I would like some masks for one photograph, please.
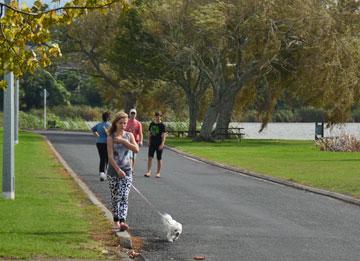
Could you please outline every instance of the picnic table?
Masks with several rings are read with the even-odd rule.
[[[223,140],[227,138],[235,137],[240,142],[244,135],[245,137],[244,128],[242,127],[231,127],[227,128],[220,128],[216,129],[216,133],[214,133],[216,137],[217,136],[220,137],[221,140]]]
[[[232,127],[230,128],[218,128],[216,134],[214,131],[214,136],[218,137],[222,140],[229,138],[235,137],[239,142],[245,136],[244,129],[243,127]],[[178,137],[180,138],[185,137],[189,135],[189,131],[187,130],[169,130],[166,132],[172,136]],[[200,134],[200,131],[196,130],[195,133],[196,136]]]

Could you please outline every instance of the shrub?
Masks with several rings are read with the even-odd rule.
[[[360,109],[357,109],[353,111],[352,114],[352,118],[353,122],[360,122]]]
[[[43,118],[41,118],[36,115],[27,113],[20,111],[19,114],[19,125],[20,129],[39,129],[43,128],[44,123]]]
[[[244,112],[241,117],[240,121],[243,122],[257,122],[258,120],[258,116],[256,111],[254,110],[251,110]]]
[[[167,130],[171,131],[169,130],[183,131],[187,131],[189,127],[189,126],[188,122],[164,122],[165,126],[166,126],[166,130]]]
[[[357,138],[353,135],[352,135],[344,133],[337,137],[325,138],[318,140],[314,143],[319,147],[321,151],[348,152],[359,152],[360,150],[360,141],[356,139]]]
[[[272,117],[272,121],[275,122],[292,122],[296,121],[294,113],[290,110],[277,110],[279,111],[275,111]]]
[[[87,124],[84,120],[75,120],[67,119],[63,120],[59,117],[52,113],[48,113],[50,114],[47,114],[47,121],[55,121],[56,123],[56,127],[61,129],[68,130],[82,130],[87,131],[89,130],[89,126]],[[21,129],[43,129],[44,125],[43,115],[39,116],[38,116],[36,112],[33,114],[27,113],[20,111],[19,114],[19,124]]]
[[[305,108],[298,109],[295,114],[295,118],[297,122],[324,122],[325,120],[325,112],[321,109],[319,109],[311,107],[303,107]]]
[[[97,121],[101,120],[101,116],[104,111],[106,111],[106,109],[100,108],[95,108],[88,106],[56,106],[51,108],[48,110],[56,115],[61,115],[62,120],[63,119],[70,119],[72,120],[77,119],[81,119],[85,121]]]

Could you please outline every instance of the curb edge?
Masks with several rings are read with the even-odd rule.
[[[111,222],[113,221],[112,214],[96,196],[89,188],[78,176],[67,163],[62,157],[49,140],[46,136],[43,136],[46,142],[54,153],[57,158],[62,165],[63,165],[65,169],[84,192],[88,197],[93,204],[99,208],[104,214],[107,219]],[[116,233],[116,236],[120,238],[120,242],[125,248],[132,249],[132,244],[131,235],[126,231],[120,233]]]
[[[206,164],[222,168],[236,173],[242,175],[253,177],[261,180],[265,180],[271,182],[301,190],[325,196],[339,200],[358,206],[360,206],[360,200],[353,197],[338,193],[316,188],[288,181],[273,177],[260,174],[243,169],[234,167],[228,166],[193,155],[168,146],[164,146],[168,149],[178,154],[192,159],[197,160]]]

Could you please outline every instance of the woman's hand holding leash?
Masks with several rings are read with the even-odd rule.
[[[117,171],[118,176],[121,178],[127,177],[126,176],[126,175],[124,171],[123,171],[119,168]]]

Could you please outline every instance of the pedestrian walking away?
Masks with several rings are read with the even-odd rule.
[[[110,122],[108,122],[110,118],[110,112],[104,112],[102,115],[102,122],[97,123],[96,125],[91,128],[91,129],[93,133],[97,138],[96,143],[96,145],[100,159],[99,166],[99,175],[100,181],[104,181],[106,178],[106,172],[108,164],[107,142],[107,130],[110,126]]]
[[[160,173],[162,165],[162,156],[164,145],[165,145],[166,135],[165,125],[161,122],[161,118],[162,114],[159,110],[158,112],[155,112],[155,117],[154,121],[150,123],[149,128],[149,139],[148,160],[147,173],[143,176],[148,177],[152,176],[151,175],[152,160],[154,157],[155,152],[156,152],[157,160],[157,169],[156,176],[154,177],[160,178]]]
[[[128,225],[126,221],[128,210],[128,199],[133,179],[132,172],[132,168],[130,156],[130,151],[138,153],[139,147],[132,133],[125,131],[128,120],[128,115],[124,112],[120,112],[115,115],[115,117],[108,132],[107,145],[109,164],[107,175],[111,196],[112,211],[115,228],[117,230],[123,231],[128,229]]]
[[[130,116],[125,130],[132,133],[134,136],[135,140],[139,146],[139,149],[143,144],[143,131],[141,122],[136,119],[137,113],[137,112],[135,108],[134,108],[130,110]],[[135,174],[135,167],[136,153],[131,151],[131,159],[132,163],[133,175]]]

